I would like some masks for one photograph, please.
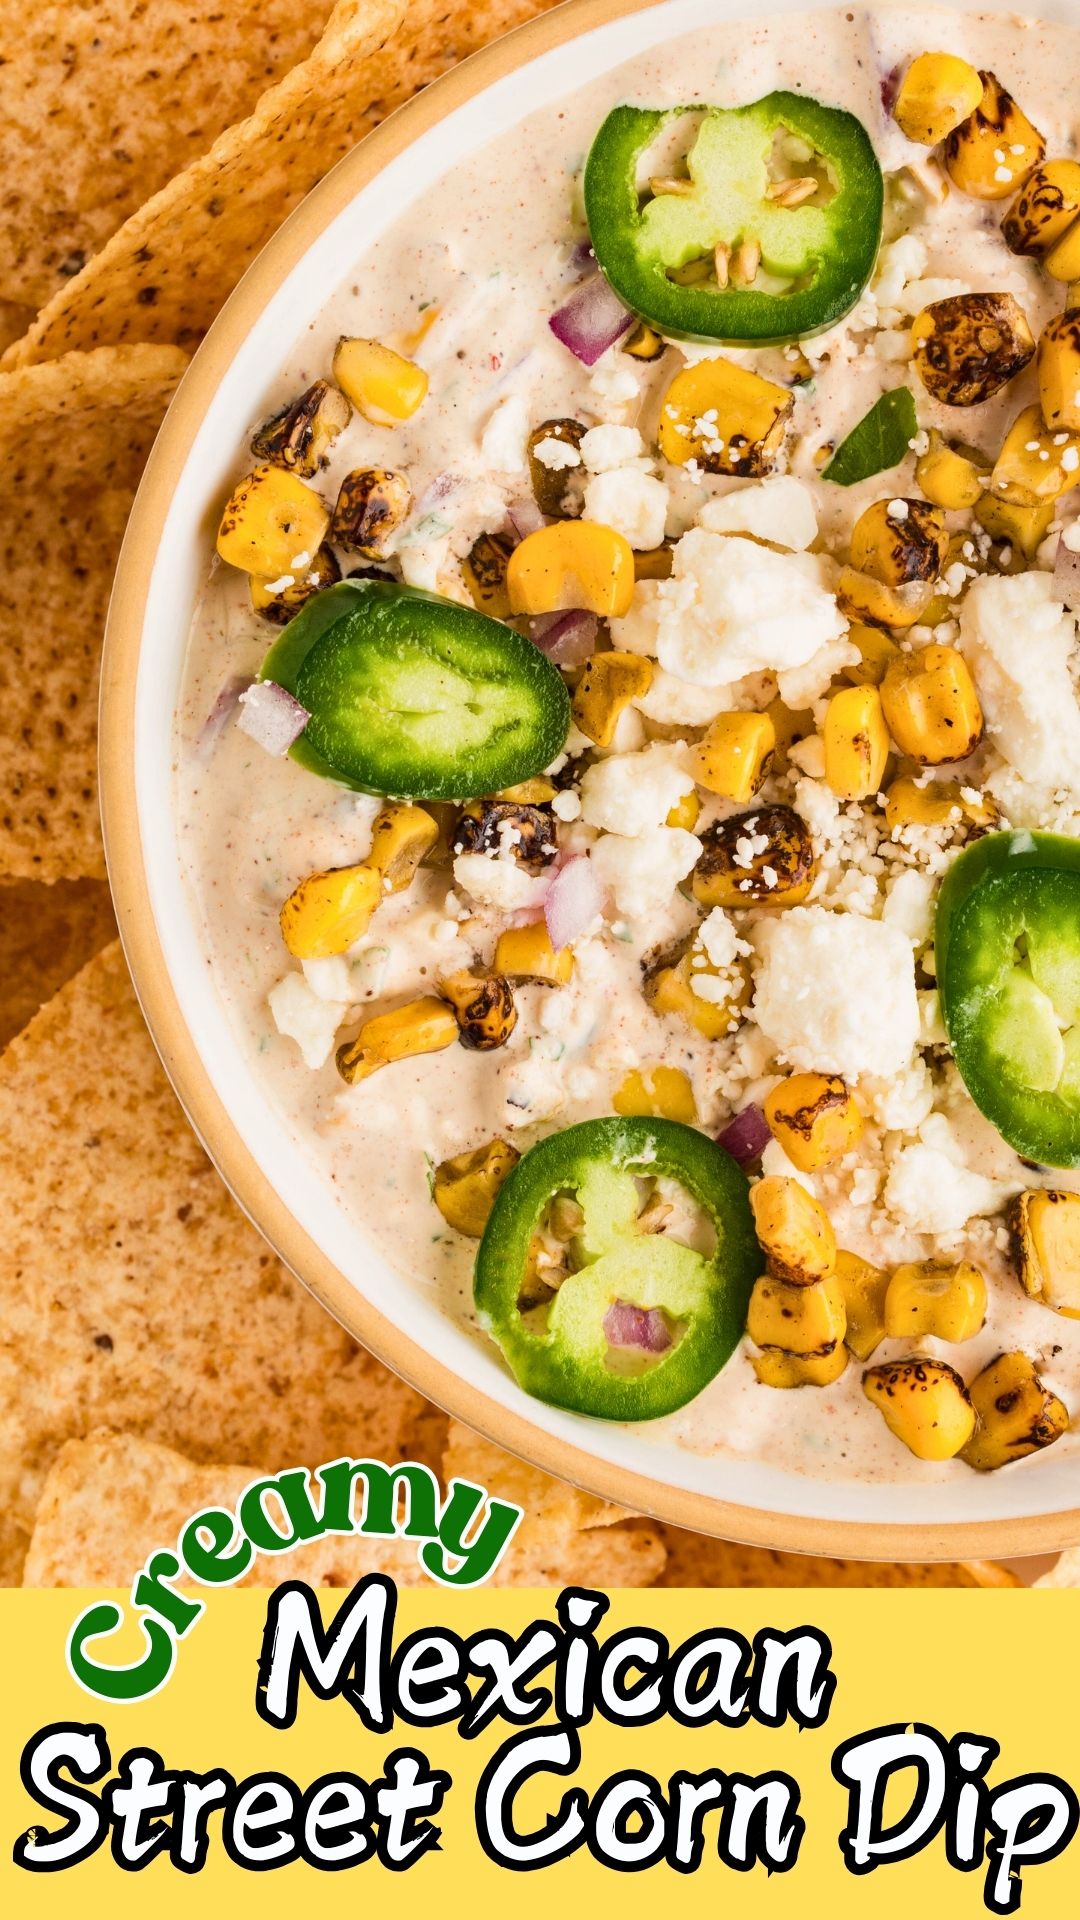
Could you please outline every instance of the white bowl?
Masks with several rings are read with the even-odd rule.
[[[224,309],[184,380],[150,460],[131,518],[110,611],[102,684],[102,805],[109,862],[125,949],[150,1029],[193,1125],[240,1203],[290,1267],[358,1338],[429,1396],[505,1447],[614,1501],[690,1527],[767,1545],[853,1556],[912,1559],[1040,1553],[1080,1540],[1075,1465],[1050,1455],[1029,1469],[984,1476],[964,1473],[939,1484],[829,1483],[753,1462],[703,1457],[661,1442],[648,1430],[607,1425],[546,1407],[520,1392],[495,1351],[446,1318],[366,1244],[314,1164],[298,1156],[283,1119],[270,1106],[215,992],[183,873],[172,791],[172,728],[190,622],[212,550],[214,525],[250,421],[258,417],[283,348],[304,330],[349,263],[448,166],[535,110],[663,38],[741,16],[749,0],[670,0],[652,7],[619,0],[570,0],[454,70],[366,139],[303,204],[257,261]],[[1044,0],[1045,17],[1076,23],[1075,0]],[[807,11],[779,0],[756,0],[755,14]]]

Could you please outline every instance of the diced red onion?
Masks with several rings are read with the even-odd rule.
[[[570,859],[553,877],[544,902],[544,915],[552,947],[558,952],[584,934],[602,910],[603,894],[589,855],[578,855]]]
[[[557,338],[586,366],[591,366],[633,325],[634,317],[619,299],[602,274],[597,272],[579,285],[549,319],[549,326]]]
[[[413,517],[420,518],[463,485],[463,477],[452,472],[444,471],[434,477],[418,499],[413,509]]]
[[[240,697],[239,728],[270,754],[276,757],[282,757],[303,732],[310,718],[310,713],[285,688],[270,680],[251,685]]]
[[[558,666],[574,667],[584,664],[595,652],[598,633],[598,620],[596,615],[584,610],[577,609],[557,614],[537,616],[530,621],[530,636],[538,647]]]
[[[507,507],[507,517],[512,533],[518,540],[522,540],[545,526],[548,522],[532,495],[511,501]]]
[[[1070,609],[1080,612],[1080,550],[1067,546],[1064,531],[1059,537],[1056,554],[1053,581],[1054,591]]]
[[[579,273],[594,265],[594,254],[591,239],[585,238],[576,243],[569,257],[568,266],[571,271]]]
[[[197,751],[201,758],[209,757],[228,722],[236,711],[242,696],[253,683],[252,676],[233,675],[221,688],[199,734]]]
[[[661,1309],[643,1309],[625,1301],[615,1301],[603,1319],[603,1330],[610,1345],[654,1353],[662,1353],[672,1346],[672,1336]]]
[[[742,1166],[759,1158],[764,1148],[772,1137],[771,1130],[761,1108],[751,1103],[741,1110],[717,1137],[717,1143]]]

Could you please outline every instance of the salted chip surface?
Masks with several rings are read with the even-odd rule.
[[[7,348],[0,365],[26,365],[78,347],[125,341],[174,341],[190,347],[201,337],[252,260],[302,198],[363,135],[426,84],[481,46],[546,9],[551,0],[484,0],[452,8],[435,0],[340,0],[312,52],[261,97],[247,118],[223,131],[210,148],[139,208],[74,277],[58,290],[23,335]]]
[[[9,502],[0,541],[0,876],[26,879],[105,878],[97,802],[97,703],[101,643],[113,573],[132,500],[150,447],[186,364],[186,356],[174,347],[141,346],[67,355],[48,364],[0,375],[0,465]]]
[[[44,1481],[62,1444],[107,1425],[173,1448],[195,1462],[241,1461],[265,1471],[368,1452],[391,1462],[409,1454],[428,1416],[425,1401],[354,1342],[282,1266],[233,1202],[186,1124],[143,1022],[116,942],[90,962],[0,1057],[0,1205],[5,1221],[0,1262],[0,1584],[16,1584]]]
[[[27,1024],[37,1010],[117,934],[108,883],[86,879],[45,884],[37,881],[0,881],[0,1048]]]
[[[1004,1567],[992,1562],[931,1563],[863,1562],[781,1552],[728,1542],[664,1525],[659,1529],[666,1551],[666,1563],[657,1586],[681,1588],[949,1588],[1016,1587],[1023,1583]]]

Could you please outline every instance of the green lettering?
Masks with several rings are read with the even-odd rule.
[[[174,1553],[163,1551],[153,1554],[137,1578],[132,1590],[132,1600],[135,1605],[163,1616],[172,1626],[179,1637],[183,1637],[204,1611],[204,1604],[186,1599],[165,1584],[167,1580],[176,1576],[181,1570],[180,1562]]]
[[[320,1522],[312,1507],[308,1486],[308,1475],[304,1469],[295,1469],[255,1483],[245,1489],[238,1507],[239,1524],[249,1539],[258,1549],[272,1553],[287,1551],[301,1543],[317,1538],[325,1529],[325,1521]],[[278,1528],[264,1504],[266,1494],[276,1494],[284,1510],[289,1530],[283,1533]]]
[[[420,1559],[426,1570],[442,1583],[455,1586],[472,1586],[486,1579],[495,1568],[523,1515],[520,1507],[488,1497],[485,1489],[463,1480],[454,1479],[440,1515],[436,1538],[431,1539],[421,1550]],[[471,1540],[466,1542],[464,1536],[486,1500],[487,1514]],[[461,1564],[453,1567],[448,1563],[448,1554]]]
[[[254,1549],[242,1535],[234,1552],[227,1551],[236,1539],[238,1530],[235,1515],[222,1509],[209,1509],[193,1517],[185,1526],[180,1535],[179,1548],[188,1569],[194,1578],[206,1584],[215,1585],[231,1584],[248,1570],[254,1556]],[[200,1538],[200,1531],[211,1535],[209,1544]]]
[[[397,1490],[399,1482],[407,1488],[407,1520],[401,1532],[407,1537],[429,1540],[438,1534],[438,1482],[428,1466],[405,1461],[390,1469],[381,1462],[341,1460],[320,1468],[317,1476],[325,1490],[322,1514],[322,1531],[347,1533],[356,1530],[365,1534],[394,1537],[398,1530],[396,1524]],[[355,1481],[362,1478],[366,1486],[362,1520],[357,1530],[352,1510],[352,1489]]]
[[[129,1701],[146,1697],[157,1691],[169,1677],[176,1659],[176,1643],[168,1628],[153,1618],[141,1618],[139,1623],[149,1648],[142,1660],[126,1665],[103,1665],[91,1658],[85,1649],[89,1641],[111,1634],[123,1624],[124,1614],[114,1602],[101,1602],[89,1607],[76,1619],[68,1639],[67,1660],[72,1675],[85,1690],[103,1699]]]

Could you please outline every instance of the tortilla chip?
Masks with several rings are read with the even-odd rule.
[[[1064,1550],[1055,1565],[1033,1582],[1034,1587],[1042,1589],[1075,1588],[1080,1586],[1080,1546]]]
[[[27,1024],[37,1010],[75,974],[84,963],[116,936],[116,927],[108,885],[104,881],[79,880],[47,886],[35,881],[0,882],[0,1048]]]
[[[279,1263],[230,1198],[187,1125],[144,1026],[116,943],[92,960],[0,1057],[0,1210],[6,1220],[0,1269],[0,1584],[16,1582],[45,1477],[63,1443],[109,1425],[184,1452],[196,1463],[225,1459],[268,1471],[366,1451],[391,1461],[408,1454],[424,1401],[356,1344]]]
[[[150,446],[187,361],[175,348],[146,346],[79,354],[0,377],[0,462],[12,508],[5,514],[0,572],[0,875],[25,879],[104,878],[97,802],[96,751],[100,646],[112,577],[132,499]]]
[[[511,1587],[558,1587],[571,1583],[605,1588],[642,1587],[655,1583],[665,1560],[658,1529],[616,1507],[546,1475],[493,1445],[456,1421],[451,1421],[441,1470],[444,1484],[454,1475],[481,1485],[493,1494],[523,1507],[524,1516],[490,1584]]]
[[[0,300],[0,352],[20,338],[30,325],[35,316],[35,309]]]
[[[262,92],[307,55],[326,24],[333,0],[267,0],[225,8],[215,0],[94,0],[61,0],[37,12],[20,0],[0,0],[0,119],[5,129],[4,188],[0,206],[0,294],[30,309],[27,319],[67,282],[145,200],[201,155],[230,123],[251,111]]]
[[[85,1440],[68,1441],[59,1452],[44,1483],[23,1571],[23,1587],[127,1587],[152,1549],[174,1546],[181,1527],[197,1512],[210,1506],[233,1507],[258,1470],[246,1465],[200,1466],[171,1449],[128,1434],[100,1432]],[[419,1585],[426,1577],[418,1564],[416,1543],[330,1536],[279,1555],[259,1554],[237,1586],[271,1588],[289,1579],[300,1579],[315,1587],[349,1588],[366,1573],[377,1571],[391,1575],[399,1586]]]
[[[0,365],[18,367],[105,342],[173,341],[191,348],[206,330],[226,298],[283,219],[362,135],[421,87],[485,43],[544,10],[551,0],[486,0],[448,10],[445,0],[415,0],[406,7],[400,31],[386,44],[402,11],[402,0],[340,0],[312,54],[262,97],[250,117],[224,132],[209,150],[147,202],[51,300],[23,337],[7,348]]]
[[[667,1553],[666,1564],[657,1585],[664,1587],[711,1588],[963,1588],[1023,1585],[1019,1578],[992,1562],[914,1564],[849,1561],[780,1552],[737,1544],[664,1526],[660,1530]]]

